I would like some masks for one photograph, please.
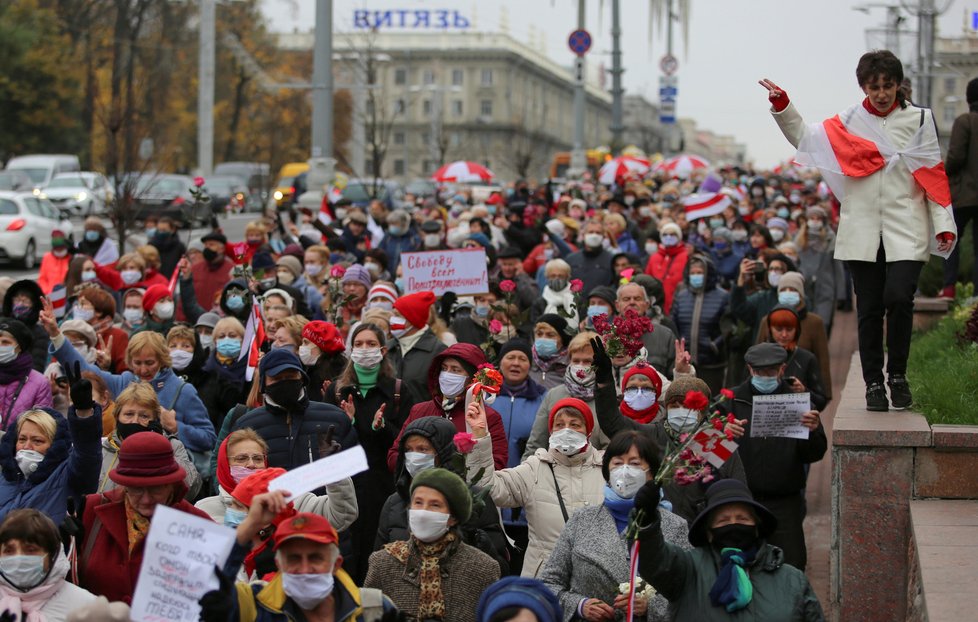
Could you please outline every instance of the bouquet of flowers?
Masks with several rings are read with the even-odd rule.
[[[484,402],[487,404],[491,404],[500,391],[503,381],[502,374],[491,364],[485,363],[480,365],[474,377],[475,381],[472,386],[472,394],[476,402]]]
[[[654,587],[649,584],[643,579],[637,577],[634,594],[643,598],[650,601],[657,593]],[[619,583],[618,590],[620,595],[625,595],[629,594],[630,586],[629,582]]]
[[[684,401],[684,407],[697,412],[709,409],[710,413],[698,427],[691,432],[680,434],[678,438],[679,444],[665,456],[655,477],[655,481],[660,484],[670,478],[678,485],[688,485],[696,482],[709,483],[715,479],[714,468],[705,457],[693,450],[691,446],[700,432],[712,428],[718,431],[723,431],[727,440],[733,440],[733,431],[726,429],[726,424],[735,422],[734,414],[723,415],[717,408],[722,401],[733,397],[733,393],[728,389],[722,389],[719,396],[711,403],[701,391],[688,391]]]
[[[630,360],[635,357],[643,347],[642,336],[653,331],[652,321],[647,316],[641,316],[633,310],[629,309],[622,315],[616,316],[610,323],[606,314],[600,314],[591,319],[595,331],[602,337],[608,356],[613,359],[626,355]]]

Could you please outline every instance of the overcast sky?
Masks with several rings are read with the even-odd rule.
[[[846,0],[691,0],[688,55],[684,54],[682,36],[677,25],[674,52],[679,59],[677,115],[694,118],[701,128],[732,135],[747,145],[749,158],[766,168],[794,155],[767,112],[766,93],[756,82],[761,77],[769,77],[785,89],[808,121],[830,117],[863,97],[855,81],[854,70],[859,56],[868,49],[866,30],[883,25],[886,9],[873,7],[867,14],[852,7],[869,4],[900,4],[899,0],[861,2]],[[492,0],[478,3],[464,0],[334,0],[334,31],[352,31],[354,9],[455,9],[474,23],[473,31],[498,32],[507,21],[510,36],[534,44],[545,37],[545,53],[559,63],[570,65],[572,57],[566,46],[567,36],[577,25],[575,0]],[[653,101],[658,99],[659,59],[666,51],[665,32],[654,28],[649,39],[649,0],[622,0],[624,82],[627,93],[638,93]],[[315,0],[262,0],[275,31],[308,30],[314,22]],[[595,41],[587,60],[610,66],[610,0],[588,0],[587,27]],[[940,36],[961,36],[967,10],[978,10],[978,0],[936,0],[938,7],[951,3],[939,23]],[[916,18],[908,15],[907,27],[916,29]],[[903,0],[905,4],[915,5],[917,0]],[[883,47],[881,39],[871,47]]]

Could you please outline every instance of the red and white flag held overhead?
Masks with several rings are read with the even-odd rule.
[[[721,192],[714,193],[701,193],[693,194],[683,199],[687,221],[691,221],[697,219],[711,216],[722,213],[726,208],[732,204],[731,198],[728,194]]]

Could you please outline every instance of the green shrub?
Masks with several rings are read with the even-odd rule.
[[[914,408],[925,415],[930,423],[978,425],[978,343],[962,341],[961,335],[971,312],[958,312],[950,314],[939,322],[933,329],[913,336],[908,367],[908,377],[915,401]]]
[[[943,287],[943,277],[944,259],[932,255],[922,271],[919,283],[919,290],[926,296],[932,297],[937,295]],[[958,244],[960,251],[959,273],[958,281],[964,283],[973,282],[973,272],[974,258],[972,240],[974,226],[968,226]]]

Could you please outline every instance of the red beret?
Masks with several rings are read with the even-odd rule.
[[[329,322],[317,320],[307,323],[303,329],[302,333],[302,337],[314,343],[323,353],[332,354],[343,351],[345,347],[343,339],[335,325]]]
[[[150,312],[159,300],[163,298],[171,295],[168,286],[159,284],[148,287],[143,296],[143,308],[146,313]]]

